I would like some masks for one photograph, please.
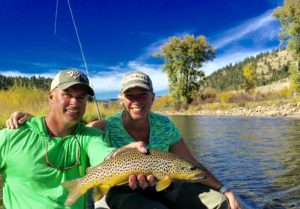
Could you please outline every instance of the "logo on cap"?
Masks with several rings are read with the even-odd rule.
[[[153,92],[152,82],[149,76],[142,72],[138,71],[136,72],[130,72],[126,74],[121,84],[121,90],[120,92],[121,94],[128,90],[128,89],[136,87],[140,87],[148,90],[152,92]]]
[[[66,77],[71,77],[75,80],[81,80],[79,81],[84,82],[88,83],[88,78],[84,74],[77,70],[73,70],[66,72]]]

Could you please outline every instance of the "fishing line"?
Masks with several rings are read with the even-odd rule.
[[[56,35],[57,21],[58,5],[58,1],[60,0],[57,0],[56,3],[55,17],[54,28],[54,35]]]
[[[72,20],[76,35],[79,46],[81,53],[84,64],[85,69],[87,76],[89,79],[91,87],[93,88],[92,81],[91,83],[91,78],[90,78],[88,69],[87,64],[83,50],[79,35],[75,21],[71,6],[69,0],[67,0],[68,5],[70,13]],[[96,106],[97,111],[99,120],[103,117],[99,110],[98,104],[96,98],[94,94],[93,99]],[[57,1],[56,9],[58,6],[58,0]],[[57,8],[56,10],[56,17],[57,15]],[[55,22],[55,26],[56,28],[56,24]],[[55,30],[56,32],[56,29]]]

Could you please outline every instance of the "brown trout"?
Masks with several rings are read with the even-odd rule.
[[[172,180],[198,182],[205,178],[203,174],[203,169],[200,168],[182,159],[171,153],[154,150],[150,150],[148,154],[143,154],[135,149],[129,149],[114,157],[99,164],[99,165],[87,169],[87,173],[84,177],[62,183],[62,186],[66,188],[69,192],[65,203],[66,207],[71,205],[82,195],[86,193],[88,189],[95,187],[94,192],[94,199],[99,200],[102,196],[106,194],[111,187],[128,183],[128,179],[130,175],[136,175],[141,174],[148,175],[153,174],[158,180],[156,187],[156,191],[161,191],[167,188],[171,184]]]

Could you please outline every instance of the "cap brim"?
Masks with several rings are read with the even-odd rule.
[[[130,85],[125,88],[121,89],[120,94],[122,94],[128,90],[132,88],[138,87],[148,90],[152,91],[151,90],[148,85],[144,84],[133,84],[131,85]]]
[[[81,85],[85,87],[87,91],[88,95],[93,96],[94,96],[94,90],[88,85],[81,82],[67,82],[69,83],[64,83],[57,86],[59,88],[63,90],[64,90],[74,85]]]

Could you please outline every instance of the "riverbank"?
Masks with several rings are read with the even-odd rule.
[[[170,115],[214,115],[237,116],[242,116],[265,117],[283,117],[296,118],[300,118],[300,102],[296,103],[290,103],[278,105],[279,104],[275,104],[267,105],[269,104],[262,105],[242,107],[225,108],[224,110],[223,108],[217,109],[203,109],[196,111],[164,111],[160,112],[163,114]]]

